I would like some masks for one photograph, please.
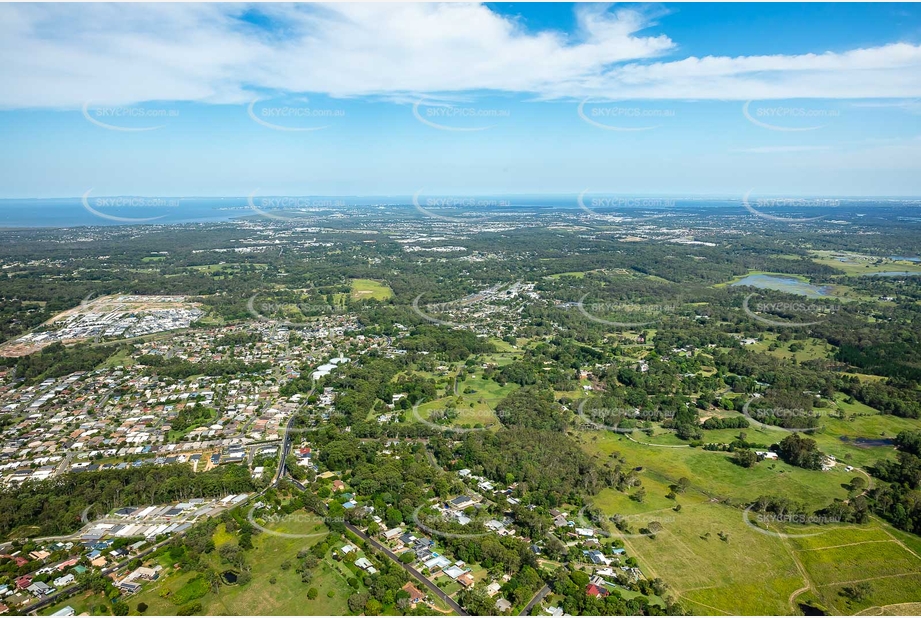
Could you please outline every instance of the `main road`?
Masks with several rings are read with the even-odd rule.
[[[315,391],[314,385],[306,396],[304,403],[292,414],[287,423],[285,429],[284,436],[282,441],[280,458],[278,468],[274,479],[270,486],[277,486],[286,473],[286,460],[291,448],[291,436],[292,426],[297,416],[307,404],[307,400],[312,396]]]
[[[401,562],[398,556],[388,548],[384,546],[364,533],[352,524],[345,523],[346,528],[371,545],[376,549],[382,552],[416,579],[421,582],[434,594],[459,615],[464,616],[469,615],[461,606],[437,586],[411,566]]]

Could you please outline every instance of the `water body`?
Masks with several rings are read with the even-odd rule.
[[[866,438],[862,437],[850,439],[848,436],[841,436],[839,440],[851,443],[856,446],[862,448],[881,447],[894,446],[894,440],[885,438]]]
[[[921,272],[905,271],[881,271],[883,272],[867,273],[861,273],[860,277],[861,276],[872,276],[893,277],[912,276],[916,276],[921,275]]]
[[[91,194],[84,199],[80,197],[53,199],[0,199],[0,228],[45,227],[65,228],[87,226],[162,225],[196,223],[213,223],[243,218],[255,218],[263,216],[251,207],[249,196],[220,198],[198,197],[105,197]],[[309,213],[327,216],[339,209],[354,207],[380,208],[381,201],[388,198],[333,198],[320,196],[299,198],[278,198],[267,196],[255,196],[252,203],[266,212],[299,216]]]
[[[0,227],[12,228],[21,227],[67,227],[129,225],[134,221],[138,224],[175,224],[197,222],[218,222],[255,214],[248,206],[245,198],[210,199],[206,198],[110,198],[97,198],[90,196],[86,202],[97,214],[86,208],[81,198],[49,199],[0,200]]]
[[[542,215],[558,212],[587,217],[606,215],[633,217],[660,215],[667,217],[704,217],[716,221],[750,219],[752,215],[743,205],[741,198],[661,196],[630,196],[587,193],[582,196],[582,205],[578,203],[579,194],[447,196],[426,192],[416,196],[421,206],[439,214],[451,216],[489,216],[496,217]],[[104,197],[101,189],[87,194],[87,203],[98,212],[124,219],[157,219],[149,222],[135,222],[103,217],[86,209],[82,197],[26,199],[0,199],[0,228],[33,227],[66,227],[147,224],[156,225],[201,222],[217,222],[260,215],[248,207],[248,197]],[[253,198],[256,205],[268,211],[298,215],[354,209],[424,216],[413,205],[414,194],[365,196],[296,196],[280,198],[259,194]],[[917,215],[918,200],[868,199],[855,200],[842,199],[838,206],[826,208],[771,208],[771,214],[787,217],[824,215],[870,227],[890,227],[896,220],[901,224],[921,223]],[[903,258],[921,264],[921,258]]]
[[[799,606],[805,616],[824,616],[828,614],[823,610],[806,603],[799,603]]]
[[[817,286],[792,277],[788,277],[775,275],[755,274],[746,277],[736,282],[730,284],[730,286],[749,286],[761,289],[769,289],[789,293],[801,295],[811,298],[817,298],[830,296],[830,286]]]
[[[906,261],[910,262],[921,263],[921,258],[917,257],[909,257],[893,256],[889,256],[889,259],[897,261]]]

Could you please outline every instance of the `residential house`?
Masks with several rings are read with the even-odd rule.
[[[604,588],[600,587],[595,584],[590,583],[586,589],[586,594],[596,597],[607,597],[610,593]]]
[[[458,510],[463,510],[472,506],[476,504],[474,500],[468,496],[459,496],[449,501],[448,506],[453,509]]]
[[[411,604],[415,604],[421,602],[426,596],[411,582],[407,582],[401,589],[405,591],[410,595],[409,600]]]

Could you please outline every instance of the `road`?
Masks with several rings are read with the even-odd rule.
[[[23,615],[32,614],[50,605],[55,604],[58,600],[71,597],[86,587],[78,584],[63,589],[19,610]],[[125,567],[135,560],[143,558],[165,545],[186,535],[187,531],[183,531],[155,544],[134,556],[129,556],[120,562],[100,570],[103,575],[109,575]],[[241,507],[264,493],[270,485],[262,490],[252,494],[245,499],[233,508]],[[79,531],[66,537],[46,537],[49,538],[75,538],[80,535]]]
[[[401,562],[398,556],[389,549],[367,535],[351,524],[345,523],[346,528],[383,553],[406,571],[413,577],[424,584],[432,593],[440,599],[459,615],[464,616],[469,615],[462,607],[433,583],[411,566]]]
[[[550,593],[550,588],[545,584],[542,589],[538,591],[524,609],[520,612],[519,616],[525,616],[529,615],[534,606],[539,603]]]
[[[389,549],[370,537],[352,524],[344,523],[345,527],[349,530],[381,552],[406,571],[414,578],[422,583],[436,596],[455,612],[459,615],[464,616],[469,615],[461,606],[437,586],[413,567],[400,561],[398,556]],[[306,491],[306,486],[295,479],[289,477],[289,481],[302,491]]]
[[[293,424],[296,418],[306,406],[309,399],[315,392],[315,386],[313,386],[308,394],[304,397],[304,402],[291,416],[286,424],[285,431],[282,442],[278,468],[274,479],[270,486],[277,486],[286,473],[286,458],[290,452],[291,446],[290,436]]]
[[[21,609],[22,614],[33,614],[47,606],[55,604],[59,599],[68,598],[85,588],[85,585],[78,584],[63,589],[53,594],[43,598],[35,603]],[[116,564],[101,570],[102,575],[108,575],[126,566],[134,560],[141,559],[177,538],[183,536],[185,532],[162,541],[135,555],[131,556]]]

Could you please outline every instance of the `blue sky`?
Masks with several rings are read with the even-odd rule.
[[[576,194],[583,191],[645,195],[739,195],[749,190],[784,195],[921,195],[921,6],[906,4],[486,4],[434,5],[0,5],[0,198],[118,195],[179,196],[304,195],[519,194]]]

